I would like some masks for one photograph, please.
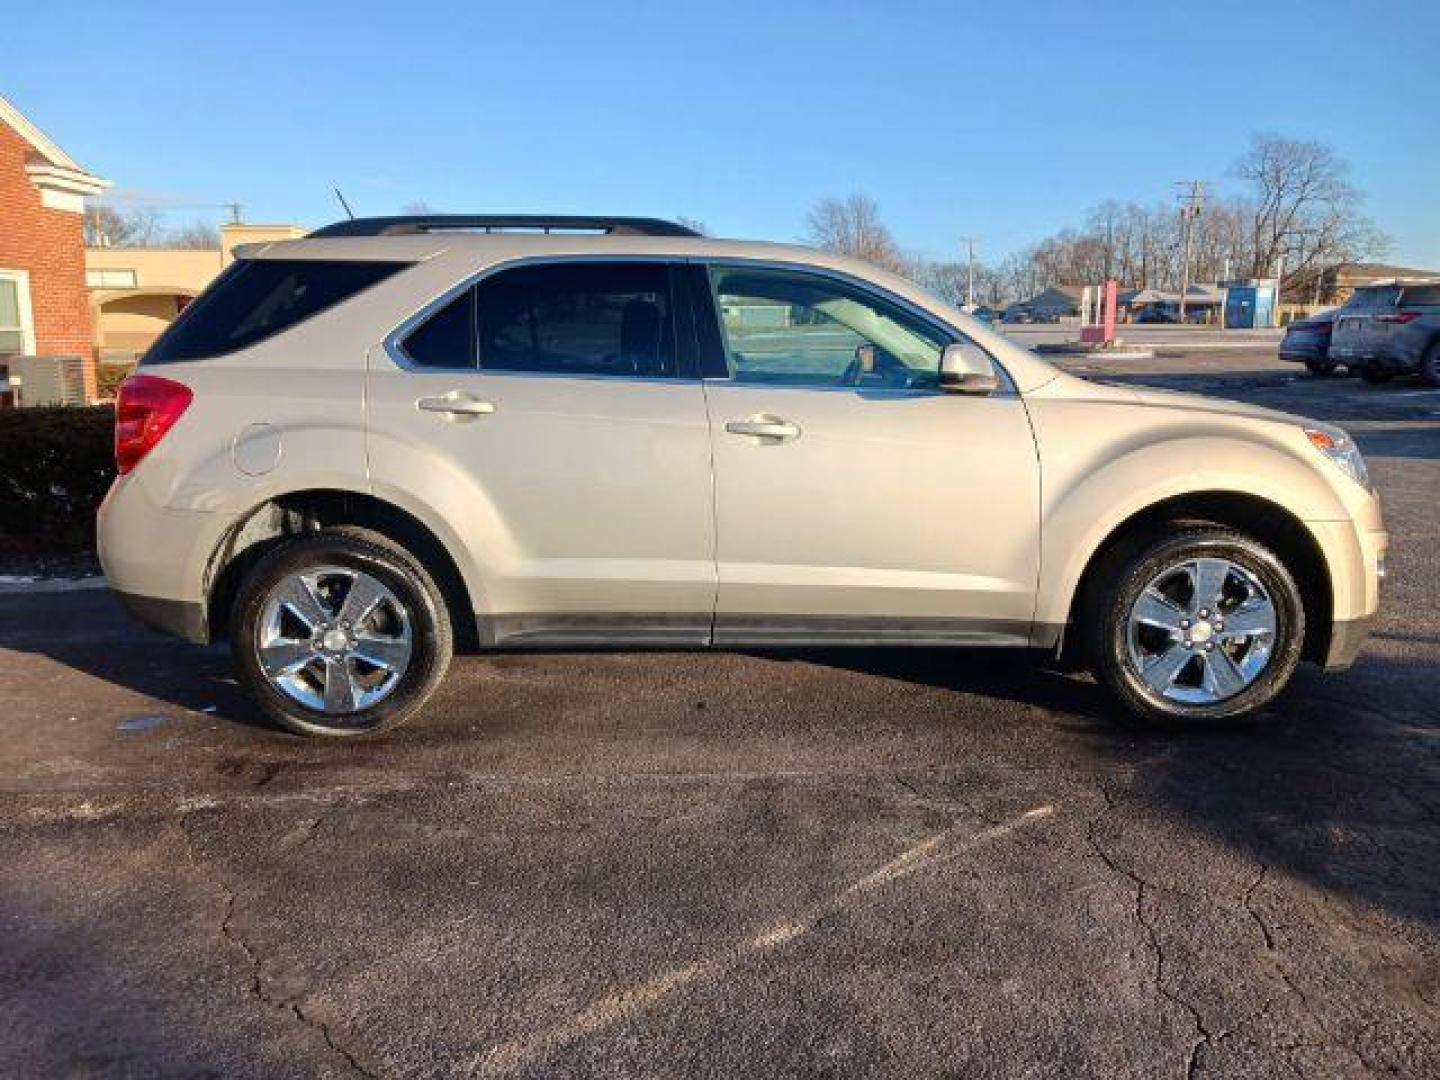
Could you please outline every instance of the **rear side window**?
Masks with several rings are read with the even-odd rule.
[[[485,370],[632,377],[673,377],[676,373],[675,335],[668,267],[663,264],[613,263],[578,263],[517,267],[484,280],[476,288],[476,316],[480,367]]]
[[[1355,289],[1346,306],[1351,309],[1370,310],[1393,306],[1397,295],[1397,289],[1393,286],[1369,286]]]
[[[1407,286],[1403,291],[1401,306],[1406,308],[1417,307],[1440,307],[1440,285],[1426,285],[1422,286]]]
[[[288,329],[378,283],[409,264],[395,262],[255,259],[236,261],[155,341],[144,357],[145,364],[158,364],[219,356],[251,346]]]

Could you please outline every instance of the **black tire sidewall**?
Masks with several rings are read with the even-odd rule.
[[[1103,591],[1097,614],[1099,623],[1092,631],[1092,660],[1097,674],[1129,710],[1146,719],[1173,725],[1197,724],[1241,717],[1256,711],[1273,699],[1287,684],[1301,658],[1305,629],[1304,606],[1294,579],[1273,552],[1245,536],[1225,529],[1187,529],[1149,544],[1114,568],[1112,584]],[[1198,557],[1221,557],[1242,566],[1260,580],[1276,608],[1278,633],[1269,662],[1252,684],[1236,696],[1209,705],[1192,705],[1163,699],[1147,688],[1129,661],[1128,620],[1132,606],[1145,586],[1167,567]]]
[[[449,620],[438,590],[429,576],[403,552],[380,539],[354,530],[325,530],[281,544],[259,561],[240,586],[232,616],[231,647],[237,670],[247,690],[267,715],[289,731],[307,736],[356,737],[393,728],[417,711],[442,679],[452,651]],[[307,708],[273,686],[262,671],[258,654],[258,624],[268,593],[285,575],[320,565],[346,566],[372,575],[388,587],[405,607],[412,628],[412,659],[396,688],[386,698],[365,710],[340,718]]]
[[[1422,358],[1420,369],[1421,378],[1426,385],[1433,387],[1440,387],[1440,340],[1436,340],[1429,348]]]

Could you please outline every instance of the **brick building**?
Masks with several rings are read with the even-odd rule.
[[[6,100],[0,96],[0,368],[14,355],[77,356],[85,360],[88,395],[94,394],[94,331],[85,274],[84,199],[107,188],[108,182],[86,171]]]

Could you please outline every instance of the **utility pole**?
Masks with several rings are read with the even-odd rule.
[[[966,299],[966,309],[974,308],[974,272],[975,268],[974,247],[974,237],[967,236],[961,238],[967,248],[967,276]]]
[[[237,201],[233,201],[224,205],[229,209],[231,216],[231,224],[241,224],[241,215],[242,205]]]
[[[1205,196],[1203,180],[1182,181],[1180,186],[1188,186],[1189,192],[1184,196],[1180,213],[1185,229],[1185,241],[1179,298],[1178,313],[1181,326],[1185,323],[1186,307],[1195,223],[1201,212]]]

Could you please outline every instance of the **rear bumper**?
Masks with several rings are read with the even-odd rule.
[[[1379,353],[1367,358],[1367,364],[1379,370],[1388,371],[1400,374],[1418,371],[1420,364],[1420,355],[1394,351],[1383,353]]]
[[[155,630],[199,644],[207,644],[210,636],[205,604],[197,601],[185,601],[146,596],[114,590],[115,594],[125,608],[141,622]]]
[[[1390,348],[1380,351],[1368,351],[1353,349],[1331,349],[1330,358],[1349,366],[1368,367],[1397,374],[1413,373],[1419,370],[1422,356],[1422,352],[1399,348]]]
[[[159,504],[145,488],[143,469],[119,479],[111,488],[97,515],[98,552],[106,577],[124,605],[145,624],[192,641],[205,641],[209,637],[205,624],[209,564],[234,517],[225,514],[169,508]]]

